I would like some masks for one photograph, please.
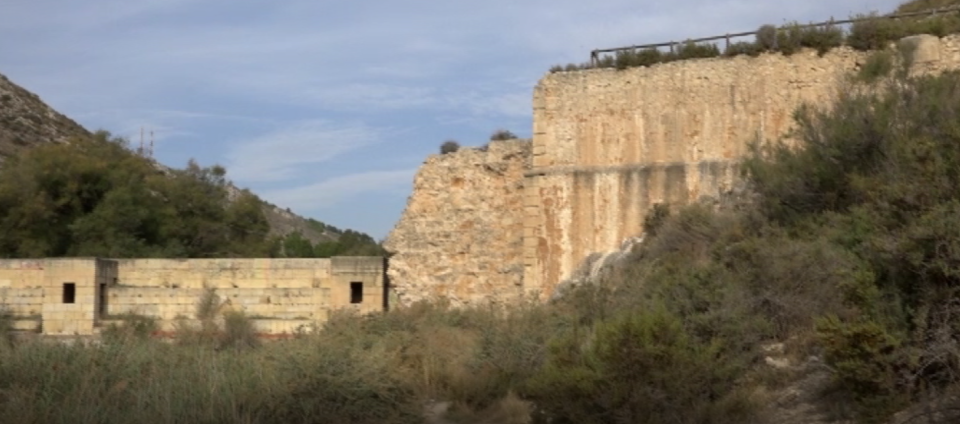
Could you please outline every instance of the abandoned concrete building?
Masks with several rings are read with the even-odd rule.
[[[0,260],[0,307],[13,316],[15,329],[36,332],[46,335],[94,335],[125,314],[137,314],[157,319],[161,330],[170,331],[179,320],[194,320],[198,302],[206,290],[214,289],[222,303],[221,308],[243,312],[252,319],[258,331],[265,334],[288,334],[326,321],[331,310],[348,308],[364,313],[386,310],[389,302],[385,274],[385,259],[381,257],[335,257],[327,259],[132,259],[62,258]]]

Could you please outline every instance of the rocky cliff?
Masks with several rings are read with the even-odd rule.
[[[589,255],[616,251],[624,241],[641,233],[645,213],[656,203],[684,204],[706,196],[716,198],[733,189],[738,181],[736,166],[752,141],[766,142],[784,137],[794,127],[793,114],[800,105],[826,106],[842,91],[852,88],[851,80],[874,53],[842,47],[821,55],[810,48],[789,56],[773,52],[754,57],[698,59],[623,70],[605,69],[549,74],[538,83],[533,96],[534,121],[533,166],[526,183],[530,194],[526,232],[535,236],[524,242],[528,247],[524,285],[540,287],[547,296],[559,282],[571,277]],[[913,73],[960,68],[960,35],[941,38],[927,35],[904,38],[900,52],[907,55]]]
[[[425,298],[445,298],[455,305],[498,303],[518,299],[525,292],[522,284],[523,268],[523,174],[530,169],[531,143],[526,140],[492,141],[486,149],[462,149],[458,152],[431,156],[421,167],[415,178],[413,191],[403,215],[385,242],[385,248],[392,253],[388,273],[392,287],[401,304],[409,304]]]
[[[498,302],[528,294],[548,299],[557,284],[574,276],[589,258],[605,257],[641,233],[645,212],[658,203],[682,204],[705,198],[719,199],[740,186],[737,164],[751,142],[781,139],[793,128],[792,114],[800,104],[826,105],[841,92],[872,54],[843,47],[822,55],[810,49],[788,56],[772,52],[760,56],[690,60],[622,70],[602,69],[554,73],[540,80],[533,95],[534,124],[532,144],[492,144],[489,151],[466,150],[455,154],[430,157],[420,170],[406,212],[389,238],[387,248],[394,253],[389,272],[403,303],[442,295],[464,305],[486,300]],[[914,36],[901,42],[915,73],[960,68],[960,37]]]

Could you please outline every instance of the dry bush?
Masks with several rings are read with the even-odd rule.
[[[907,35],[902,21],[894,20],[881,17],[874,13],[867,15],[857,15],[855,19],[861,19],[851,25],[849,34],[847,37],[847,44],[854,49],[864,51],[883,49],[887,48],[890,43],[899,39]]]
[[[260,341],[253,321],[242,312],[238,311],[230,311],[224,314],[224,324],[223,333],[220,338],[219,342],[221,348],[243,349],[256,347],[260,346]]]
[[[447,140],[441,145],[440,149],[440,153],[443,154],[453,153],[459,151],[460,147],[459,143],[453,140]]]
[[[777,49],[777,39],[778,31],[776,26],[767,24],[760,27],[755,35],[756,39],[756,45],[759,46],[762,50],[773,51]]]
[[[494,131],[490,137],[490,141],[503,141],[516,139],[518,138],[515,134],[508,130],[504,129],[498,129]]]

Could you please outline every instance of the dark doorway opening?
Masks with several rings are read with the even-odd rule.
[[[98,302],[99,300],[98,307],[98,312],[100,317],[106,316],[107,310],[107,284],[102,283],[99,285]]]
[[[62,303],[67,304],[75,304],[76,287],[75,283],[63,283],[63,290]]]
[[[363,282],[350,282],[350,300],[351,304],[357,304],[362,303],[363,299]]]

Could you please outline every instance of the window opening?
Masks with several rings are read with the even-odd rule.
[[[63,283],[63,294],[62,299],[64,304],[71,304],[75,303],[76,287],[75,283]]]
[[[350,300],[352,304],[357,304],[362,303],[363,297],[363,282],[350,282],[351,293]]]

